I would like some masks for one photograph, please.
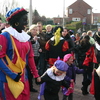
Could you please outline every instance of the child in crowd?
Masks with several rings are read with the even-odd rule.
[[[66,86],[64,87],[68,88],[68,85],[66,81],[64,81],[64,77],[66,76],[67,68],[68,70],[68,65],[64,62],[60,60],[56,60],[58,61],[55,61],[53,66],[51,68],[47,69],[47,70],[41,77],[41,81],[37,83],[41,83],[40,84],[44,82],[45,82],[44,97],[45,100],[59,100],[58,92],[59,92],[61,86]]]
[[[65,87],[62,88],[63,94],[63,100],[67,100],[68,97],[68,100],[73,100],[73,90],[71,89],[74,89],[74,83],[76,78],[76,74],[80,74],[84,72],[84,70],[82,69],[78,69],[78,67],[77,67],[73,64],[74,60],[72,54],[66,54],[63,59],[64,62],[69,66],[65,77],[65,80],[70,87],[68,89]],[[72,84],[72,88],[71,86]]]

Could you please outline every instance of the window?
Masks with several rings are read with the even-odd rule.
[[[87,12],[87,14],[91,14],[91,9],[88,9]]]
[[[72,9],[69,9],[69,14],[72,14]]]
[[[97,23],[97,21],[94,21],[94,25],[98,24]]]
[[[72,21],[81,21],[81,18],[72,18]]]
[[[98,20],[98,17],[94,17],[94,20]]]

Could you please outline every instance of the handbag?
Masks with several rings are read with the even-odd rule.
[[[8,63],[8,67],[13,71],[17,73],[21,72],[21,74],[23,74],[23,70],[25,66],[26,62],[22,60],[22,59],[19,55],[17,48],[13,39],[11,35],[10,36],[12,41],[12,45],[16,53],[17,57],[16,63],[15,64],[13,63],[12,62],[8,56],[6,54],[6,59]],[[13,95],[15,97],[13,98],[18,98],[18,97],[22,92],[24,89],[24,85],[19,79],[19,82],[16,82],[8,76],[6,74],[7,84],[8,82],[8,87]]]
[[[72,93],[74,92],[74,82],[72,82],[71,81],[70,86],[72,89],[67,89],[66,87],[62,87],[62,91],[64,95],[68,96]]]

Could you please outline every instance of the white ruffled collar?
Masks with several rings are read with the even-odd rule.
[[[22,30],[22,32],[21,33],[17,32],[14,28],[10,27],[6,28],[1,32],[7,32],[15,38],[21,42],[27,42],[30,38],[30,37],[26,32]]]
[[[95,43],[96,49],[100,51],[100,46],[96,41]]]
[[[54,41],[54,36],[49,40]],[[63,40],[65,38],[61,37],[60,36],[60,40]]]
[[[54,80],[59,81],[61,81],[65,78],[66,74],[64,73],[60,76],[55,76],[53,72],[53,68],[48,68],[50,69],[46,69],[48,70],[46,71],[49,77]]]
[[[95,43],[96,49],[100,51],[100,46],[96,41]],[[96,70],[97,73],[100,78],[100,65]]]
[[[100,65],[96,70],[97,73],[100,78]]]

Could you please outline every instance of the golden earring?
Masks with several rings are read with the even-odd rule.
[[[19,25],[18,21],[16,24],[15,22],[15,26],[18,26]]]

